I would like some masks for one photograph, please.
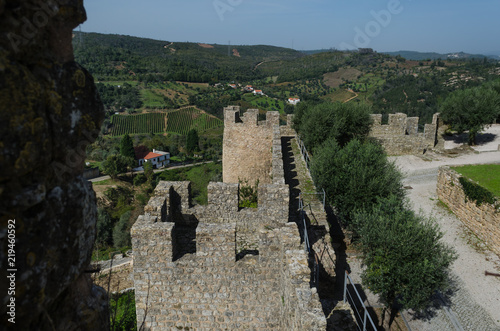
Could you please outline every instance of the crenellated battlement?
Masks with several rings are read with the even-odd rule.
[[[422,154],[427,150],[435,147],[437,142],[437,133],[440,126],[439,119],[439,114],[434,114],[432,124],[425,124],[423,133],[418,132],[419,117],[408,117],[403,113],[397,113],[395,114],[389,114],[388,124],[382,125],[382,114],[371,114],[373,124],[369,135],[379,141],[385,149],[388,154],[393,155],[416,154]]]
[[[224,109],[225,126],[223,158],[224,182],[210,182],[207,187],[208,205],[192,205],[190,182],[160,182],[144,210],[144,215],[139,216],[131,231],[134,256],[134,279],[138,325],[145,321],[145,327],[151,330],[159,330],[179,328],[208,329],[326,330],[326,321],[316,289],[311,287],[311,273],[307,254],[304,250],[297,224],[290,221],[290,188],[285,182],[283,151],[278,112],[268,112],[266,121],[258,121],[258,110],[249,110],[240,117],[239,107],[231,106]],[[239,179],[253,181],[258,180],[258,206],[254,208],[239,208]]]
[[[309,286],[310,271],[305,253],[302,248],[299,232],[296,223],[288,223],[289,188],[284,184],[263,184],[258,187],[258,208],[238,208],[239,184],[211,182],[208,187],[208,206],[190,206],[190,182],[169,182],[161,181],[145,209],[145,213],[138,218],[131,231],[134,254],[134,276],[137,318],[140,324],[145,317],[146,325],[153,330],[188,323],[194,328],[211,328],[215,325],[229,329],[247,328],[307,330],[325,329],[326,323],[316,291]],[[297,297],[299,289],[302,295]]]

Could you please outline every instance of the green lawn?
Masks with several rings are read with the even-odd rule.
[[[485,165],[474,165],[455,167],[451,167],[465,177],[477,182],[496,196],[500,198],[500,164],[489,164]]]

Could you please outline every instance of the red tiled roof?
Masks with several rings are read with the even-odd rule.
[[[162,156],[163,155],[159,154],[156,153],[151,152],[147,154],[144,158],[146,160],[152,159],[153,158]]]

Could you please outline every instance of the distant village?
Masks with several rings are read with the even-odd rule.
[[[254,95],[258,95],[268,97],[263,91],[259,89],[255,89],[252,85],[247,85],[243,87],[241,84],[230,83],[226,85],[230,87],[230,88],[235,89],[240,88],[242,92],[253,93]],[[296,105],[301,101],[300,98],[293,97],[289,98],[288,98],[287,102],[292,105]],[[219,87],[224,85],[220,83],[218,83],[214,85],[216,86],[214,87]]]

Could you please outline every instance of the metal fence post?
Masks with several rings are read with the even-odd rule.
[[[347,276],[347,272],[346,270],[344,277],[344,294],[343,292],[344,303],[346,303],[347,297],[346,299],[347,284],[347,280],[348,280]]]
[[[325,212],[326,210],[326,193],[324,189],[325,188],[322,188],[323,192],[323,206]]]

